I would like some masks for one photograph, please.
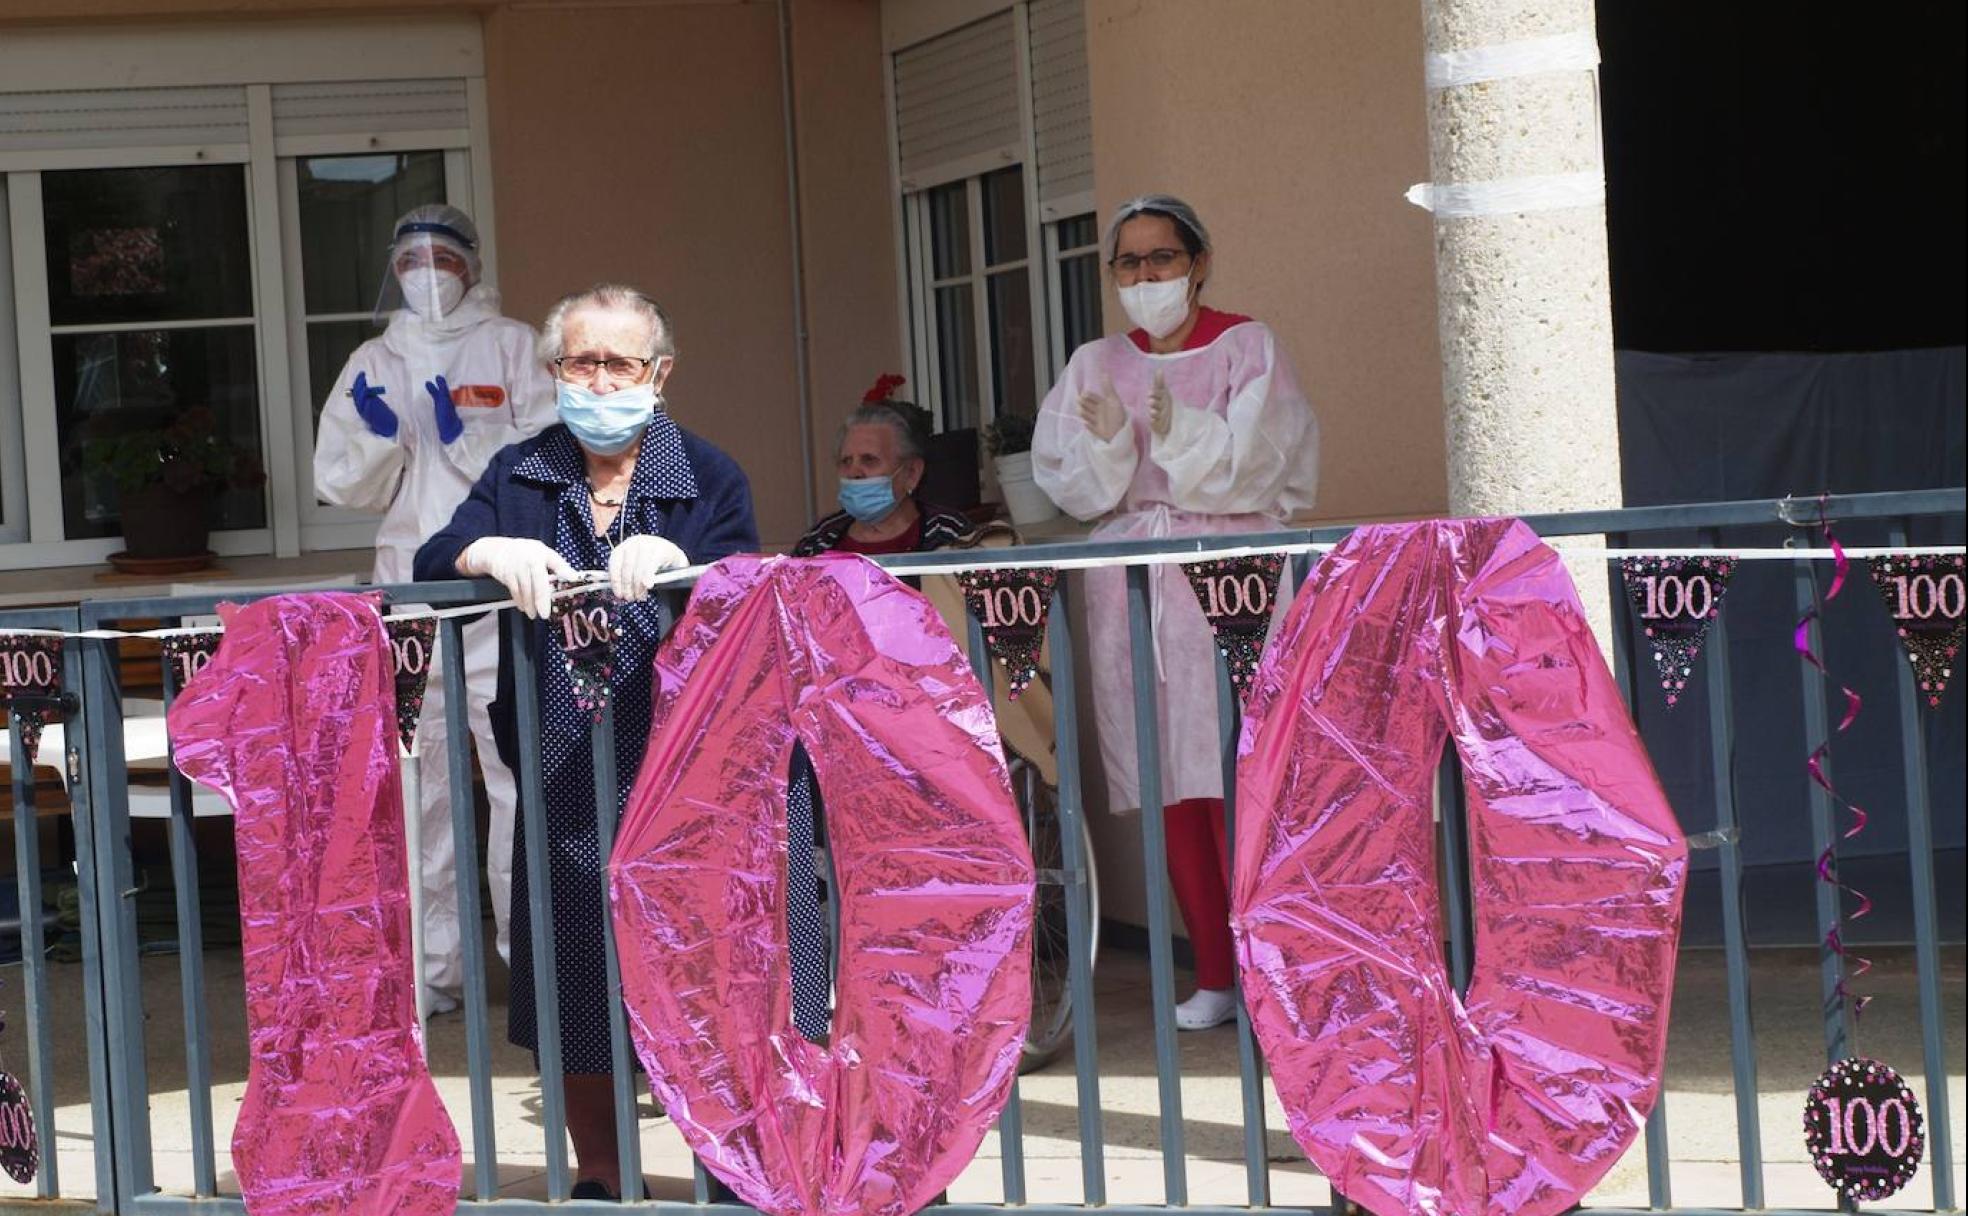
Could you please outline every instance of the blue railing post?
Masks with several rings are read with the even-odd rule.
[[[1946,1054],[1944,1044],[1945,1016],[1940,987],[1937,901],[1933,860],[1933,839],[1925,741],[1926,724],[1912,666],[1903,653],[1896,653],[1897,687],[1908,828],[1908,855],[1915,929],[1916,963],[1922,1031],[1928,1145],[1925,1160],[1932,1180],[1935,1209],[1949,1212],[1957,1207],[1954,1172]],[[1890,542],[1895,548],[1907,545],[1907,522],[1897,519],[1890,528]]]
[[[1084,807],[1078,731],[1078,692],[1074,641],[1070,625],[1071,601],[1066,577],[1057,580],[1047,628],[1053,675],[1055,749],[1062,856],[1069,880],[1066,905],[1068,933],[1068,980],[1071,997],[1083,1202],[1091,1207],[1106,1203],[1104,1151],[1091,952],[1094,927],[1090,922],[1087,894],[1088,857],[1082,856]]]
[[[542,737],[537,678],[539,629],[516,610],[500,614],[512,667],[520,766],[518,791],[524,834],[528,884],[528,909],[533,968],[535,1018],[544,1122],[544,1139],[549,1199],[565,1201],[571,1188],[567,1159],[566,1114],[550,870],[550,847],[544,798],[543,757],[536,741]]]
[[[1131,656],[1139,794],[1149,926],[1154,1033],[1161,1108],[1160,1125],[1166,1203],[1176,1207],[1187,1203],[1186,1170],[1179,1059],[1174,1018],[1174,989],[1162,777],[1155,640],[1151,618],[1150,581],[1159,572],[1150,566],[1130,565],[1125,572]]]
[[[1830,935],[1838,930],[1842,916],[1840,887],[1812,878],[1819,939],[1823,1031],[1827,1063],[1833,1063],[1852,1053],[1855,1031],[1851,1001],[1844,996],[1846,974],[1843,956],[1828,944]],[[1800,666],[1805,752],[1832,738],[1828,705],[1832,681]],[[1813,858],[1830,851],[1836,866],[1836,804],[1830,793],[1813,782],[1808,787]],[[1809,559],[1798,559],[1794,564],[1795,606],[1800,619],[1820,609],[1815,568]],[[1806,640],[1820,661],[1828,665],[1820,620],[1814,619],[1806,627]],[[1820,766],[1826,782],[1832,782],[1832,756],[1826,755]]]
[[[456,616],[439,619],[438,655],[443,679],[451,821],[464,981],[463,996],[472,1130],[473,1181],[478,1199],[490,1201],[498,1197],[496,1133],[491,1080],[491,1051],[478,876],[478,856],[472,772],[464,625]]]

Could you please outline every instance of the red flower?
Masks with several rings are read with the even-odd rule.
[[[873,404],[887,401],[892,398],[894,391],[906,383],[906,377],[893,373],[885,373],[880,375],[874,384],[863,397],[863,404]]]

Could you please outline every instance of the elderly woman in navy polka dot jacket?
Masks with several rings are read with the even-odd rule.
[[[544,323],[540,352],[555,374],[560,424],[500,452],[446,527],[421,546],[413,566],[418,580],[487,575],[507,585],[521,611],[536,619],[538,677],[556,973],[568,1124],[578,1161],[574,1198],[613,1198],[621,1187],[609,1077],[611,1067],[603,936],[605,860],[599,854],[589,718],[577,707],[568,674],[545,623],[555,577],[606,568],[620,604],[615,662],[615,744],[623,800],[640,765],[651,721],[652,658],[660,637],[658,614],[645,600],[659,572],[759,548],[748,481],[731,457],[679,427],[666,412],[659,392],[676,360],[672,330],[660,306],[633,288],[603,286],[565,298]],[[519,915],[512,921],[510,1040],[539,1053],[530,919]],[[511,668],[503,665],[492,716],[502,758],[518,770]],[[513,908],[529,906],[524,819],[515,832]]]

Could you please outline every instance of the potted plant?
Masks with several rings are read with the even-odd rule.
[[[1057,507],[1033,481],[1030,452],[1036,422],[1031,416],[1005,412],[984,428],[983,437],[988,451],[993,457],[999,483],[1004,495],[1006,508],[1014,524],[1024,526],[1046,522],[1058,514]]]
[[[85,430],[82,455],[85,467],[108,477],[115,487],[126,549],[111,562],[155,570],[161,561],[175,570],[195,569],[209,562],[208,541],[215,499],[228,488],[256,489],[265,483],[265,472],[257,452],[222,435],[215,411],[204,405],[167,413],[151,410],[114,411],[95,416]]]

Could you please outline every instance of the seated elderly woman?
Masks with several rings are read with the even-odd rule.
[[[621,808],[641,761],[651,724],[652,659],[661,635],[657,607],[645,600],[661,571],[758,549],[758,538],[748,481],[732,458],[673,422],[659,393],[675,363],[674,333],[661,307],[638,290],[605,284],[560,300],[545,320],[539,353],[555,378],[558,424],[499,453],[445,528],[419,548],[413,570],[420,581],[486,575],[505,585],[521,612],[534,619],[545,797],[556,975],[568,1126],[578,1161],[573,1198],[610,1198],[621,1189],[609,1071],[611,1062],[604,947],[604,859],[599,855],[589,716],[577,708],[566,665],[554,656],[558,643],[545,625],[556,579],[605,568],[618,599],[614,725]],[[509,1039],[538,1053],[531,921],[521,914],[511,924],[512,976]],[[512,669],[504,664],[492,712],[501,758],[518,770]],[[524,817],[515,832],[513,908],[529,907]]]
[[[994,547],[1017,543],[1013,529],[1001,523],[976,524],[962,513],[921,500],[916,493],[925,472],[921,437],[904,411],[915,407],[883,397],[901,378],[885,376],[841,426],[837,440],[838,500],[843,510],[821,519],[794,545],[793,556],[808,557],[831,551],[873,556],[958,548]],[[794,1021],[803,1034],[816,1042],[825,1040],[830,989],[826,969],[826,931],[820,917],[810,851],[794,847],[788,861],[788,935],[793,961]],[[1001,736],[1007,751],[1028,761],[1048,786],[1056,784],[1052,702],[1045,681],[1033,681],[1016,701],[1010,699],[1004,670],[993,664],[993,697]],[[813,836],[822,811],[811,764],[802,749],[795,749],[789,780],[789,840],[798,841]],[[964,596],[954,577],[934,574],[919,580],[920,589],[939,611],[961,650],[968,656],[969,637]]]

